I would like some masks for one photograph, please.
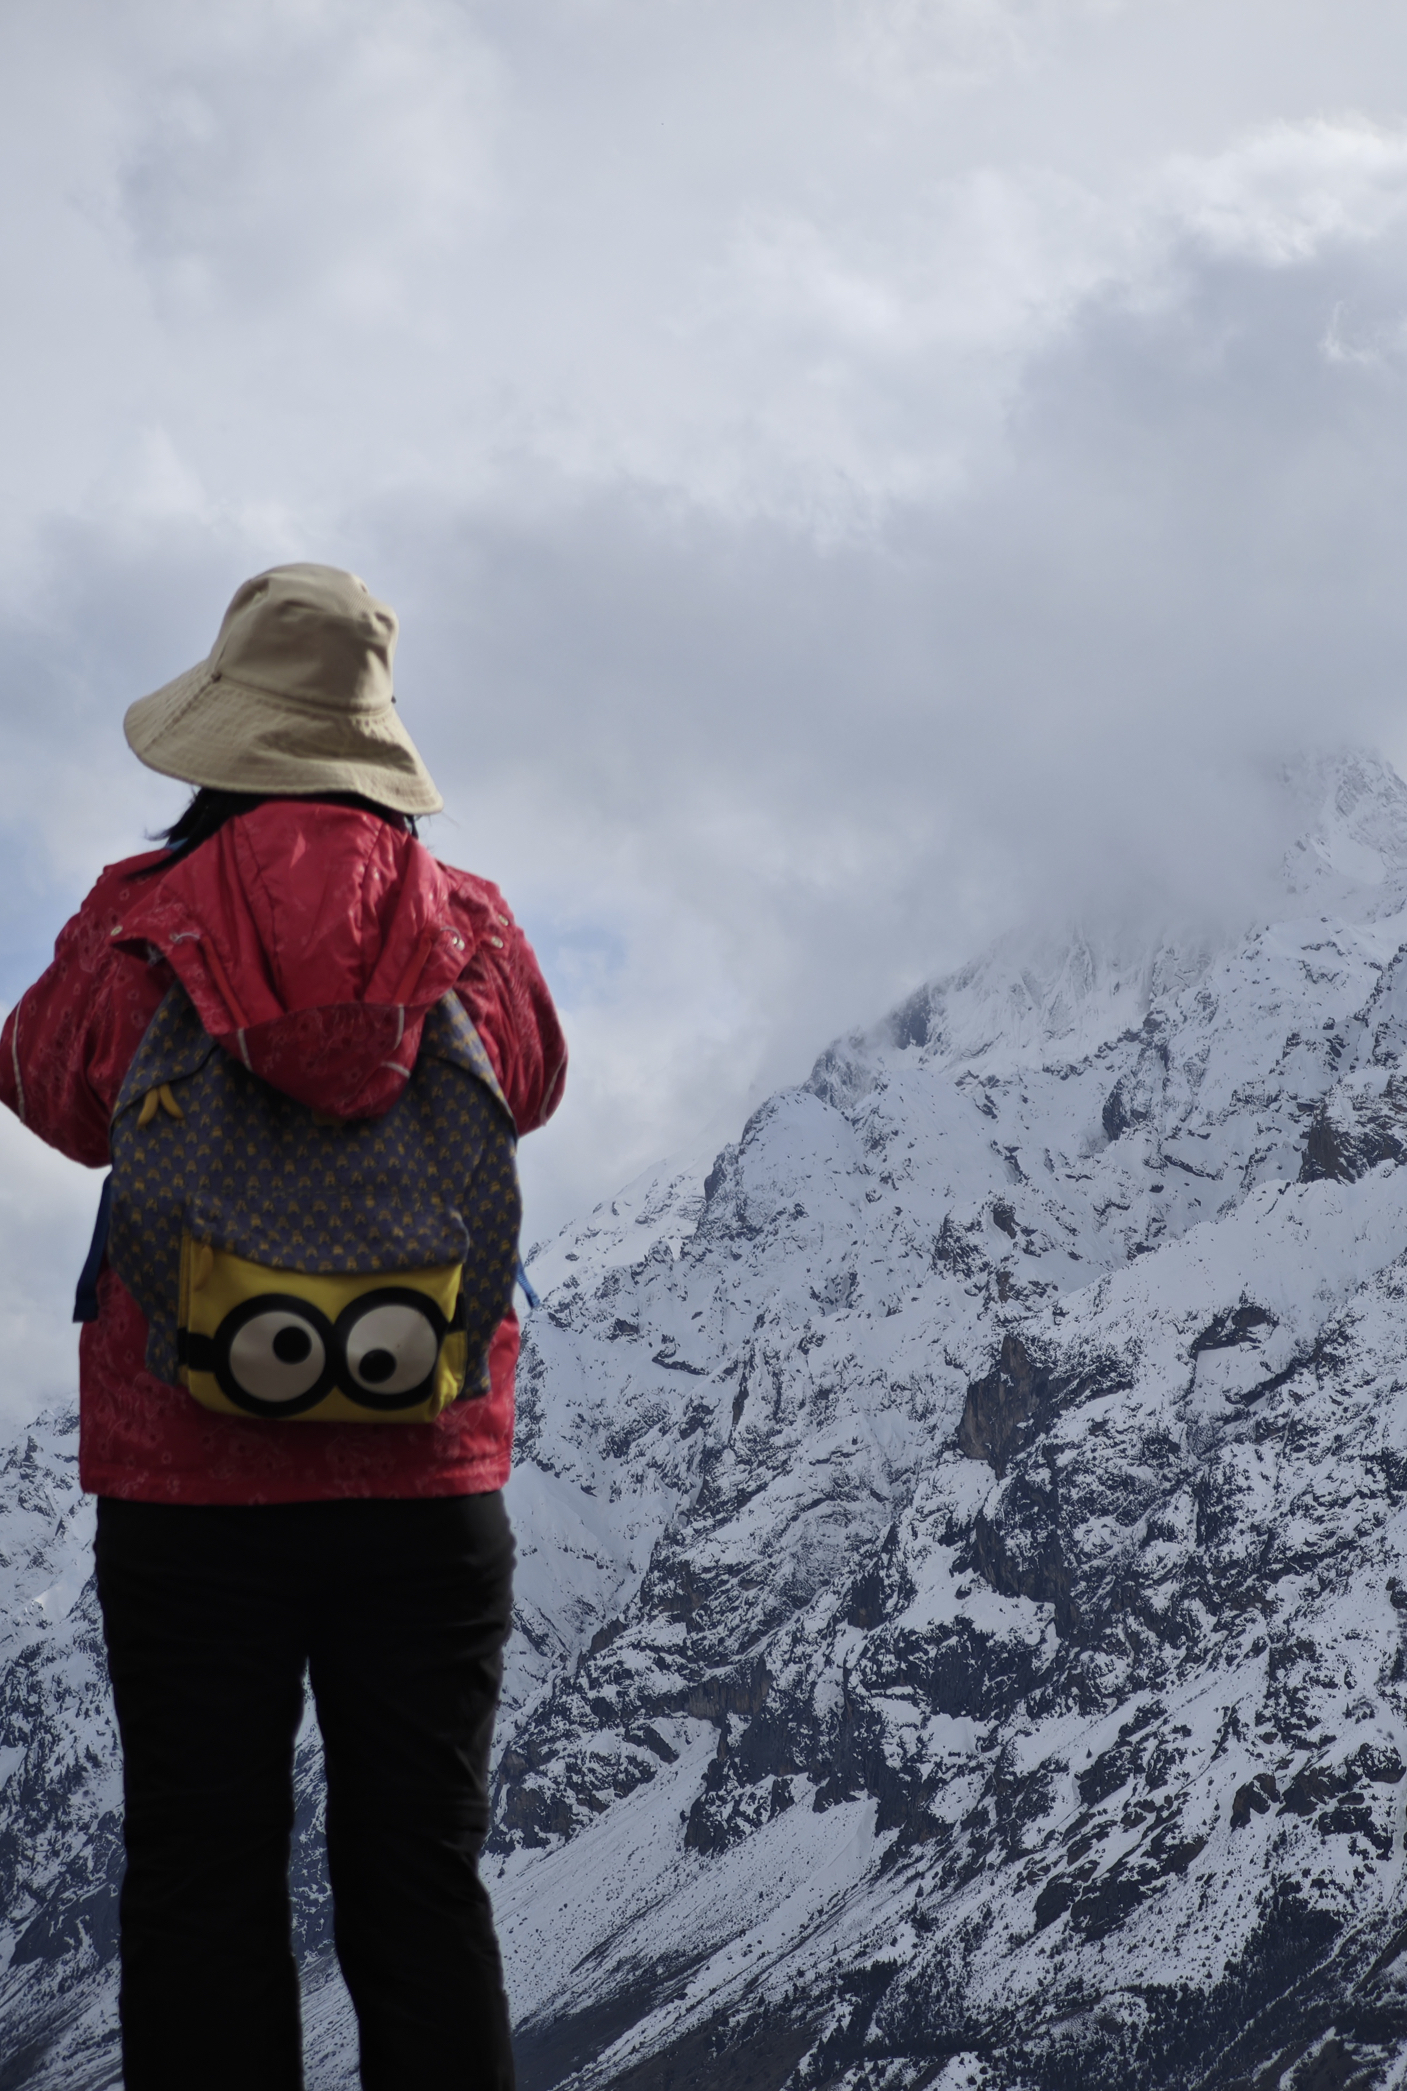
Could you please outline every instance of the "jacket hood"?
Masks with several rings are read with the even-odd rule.
[[[379,1115],[395,1101],[415,1065],[425,1014],[457,981],[486,927],[486,913],[415,839],[367,812],[313,801],[272,800],[229,822],[188,857],[133,888],[114,940],[169,964],[210,1035],[255,1073],[298,1101],[343,1119]]]

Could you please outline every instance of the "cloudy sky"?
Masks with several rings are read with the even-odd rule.
[[[1176,913],[1234,904],[1262,850],[1267,767],[1299,745],[1363,738],[1407,760],[1400,692],[1407,634],[1407,12],[1390,0],[510,0],[12,0],[1,12],[0,712],[0,1003],[17,997],[101,863],[127,853],[183,796],[136,766],[120,736],[125,704],[204,654],[237,581],[283,558],[348,564],[401,612],[400,701],[449,803],[427,838],[446,857],[498,878],[534,939],[568,1018],[575,1056],[569,1103],[524,1156],[533,1236],[671,1151],[736,1128],[751,1099],[804,1073],[819,1046],[1016,921],[1115,901]],[[22,1412],[73,1377],[62,1301],[83,1248],[95,1183],[0,1126],[0,1315],[15,1372],[0,1404]]]

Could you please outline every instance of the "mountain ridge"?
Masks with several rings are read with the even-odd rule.
[[[487,1871],[500,1921],[528,2090],[715,2085],[850,2091],[1379,2085],[1407,2083],[1403,1804],[1407,1797],[1407,1216],[1399,1173],[1407,1147],[1407,787],[1378,759],[1351,753],[1299,770],[1300,835],[1284,857],[1280,905],[1248,929],[1011,939],[822,1053],[806,1082],[767,1099],[720,1153],[649,1173],[533,1253],[512,1506],[522,1562]],[[82,1865],[113,1805],[76,1511],[59,1424],[25,1453],[30,1524],[0,1545],[21,1641],[0,1675],[0,1748],[22,1753],[0,1791],[0,1857],[31,1886],[0,1980],[30,2039],[0,2084],[110,2082],[110,1867]],[[316,1736],[300,1747],[299,1898],[315,2087],[353,2081],[346,2007],[330,1968],[316,1844]],[[43,1775],[68,1722],[99,1762]],[[49,1622],[36,1597],[68,1576],[69,1611]]]

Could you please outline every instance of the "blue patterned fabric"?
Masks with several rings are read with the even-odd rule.
[[[514,1123],[482,1044],[456,996],[448,994],[426,1019],[416,1066],[398,1101],[381,1118],[328,1122],[255,1077],[207,1035],[182,988],[173,986],[155,1015],[132,1063],[113,1115],[110,1261],[150,1321],[146,1365],[162,1381],[179,1383],[176,1335],[182,1233],[274,1270],[308,1274],[391,1274],[453,1263],[463,1264],[462,1316],[469,1340],[465,1395],[488,1391],[487,1346],[512,1300],[521,1213]],[[140,1124],[147,1097],[165,1088],[170,1099]]]

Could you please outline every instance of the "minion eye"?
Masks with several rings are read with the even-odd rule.
[[[246,1303],[225,1317],[215,1339],[215,1370],[224,1392],[235,1404],[255,1414],[295,1413],[322,1397],[329,1375],[330,1329],[315,1307],[291,1297],[268,1295]]]
[[[419,1398],[434,1374],[444,1332],[444,1323],[433,1301],[408,1289],[396,1288],[373,1295],[342,1318],[339,1326],[347,1368],[347,1390],[355,1398],[370,1398],[373,1403],[395,1404],[409,1397]]]

